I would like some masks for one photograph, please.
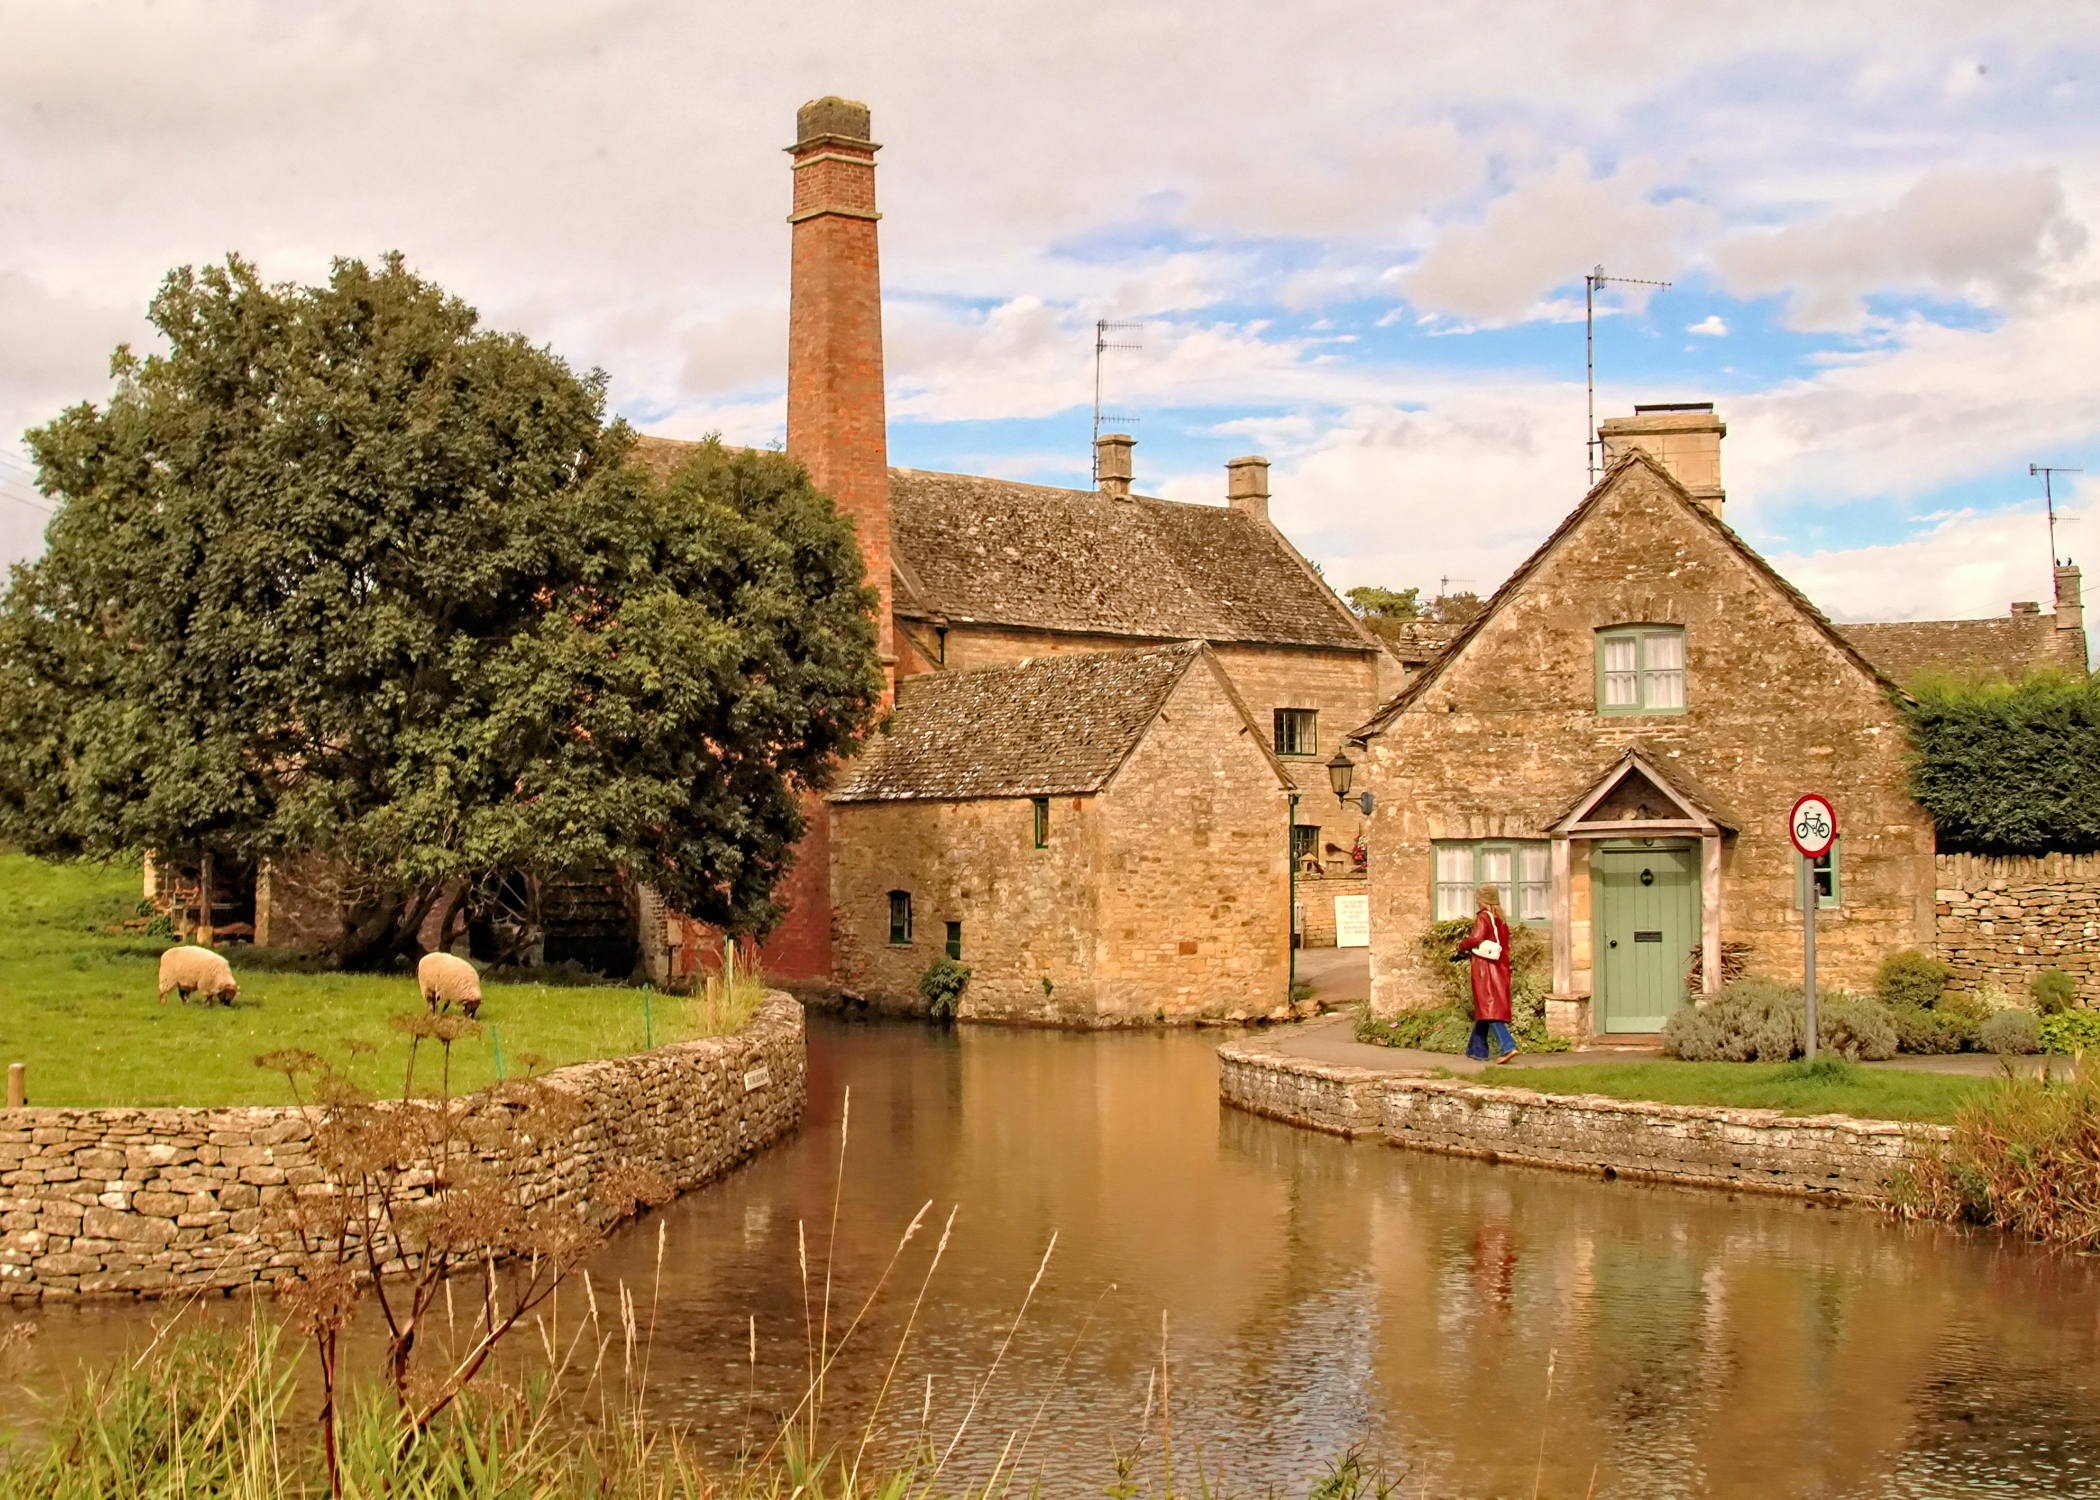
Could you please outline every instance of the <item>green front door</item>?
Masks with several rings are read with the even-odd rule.
[[[1683,1003],[1691,948],[1700,926],[1699,854],[1696,848],[1662,846],[1627,848],[1603,847],[1592,857],[1594,907],[1593,938],[1597,962],[1597,1014],[1603,1032],[1658,1032],[1668,1016]]]

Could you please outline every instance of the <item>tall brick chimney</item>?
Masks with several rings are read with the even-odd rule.
[[[1633,417],[1609,418],[1597,427],[1606,468],[1636,448],[1646,451],[1689,492],[1692,498],[1721,518],[1725,496],[1721,478],[1720,445],[1727,430],[1709,402],[1636,405]]]
[[[1269,461],[1265,456],[1253,455],[1227,460],[1227,498],[1230,509],[1245,512],[1264,522],[1269,520]]]
[[[1099,492],[1115,499],[1128,500],[1132,495],[1134,438],[1127,434],[1105,433],[1095,439],[1096,455],[1095,467]]]
[[[786,452],[804,463],[816,485],[854,522],[872,586],[879,592],[878,639],[887,678],[894,689],[890,513],[874,155],[869,108],[860,102],[827,96],[800,107],[797,140],[791,148],[794,181]]]

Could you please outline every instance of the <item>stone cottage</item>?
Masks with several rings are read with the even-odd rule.
[[[1271,1011],[1287,1005],[1289,868],[1285,829],[1292,781],[1213,647],[1193,642],[1113,652],[1049,654],[1005,665],[927,672],[902,679],[890,728],[854,763],[830,799],[835,982],[884,1008],[910,1006],[923,973],[944,953],[972,970],[961,1003],[964,1018],[1093,1025],[1139,1024]]]
[[[1785,820],[1797,796],[1813,790],[1834,800],[1842,835],[1816,871],[1820,979],[1829,986],[1866,987],[1884,951],[1934,943],[1934,830],[1906,790],[1902,721],[1889,678],[1724,523],[1718,456],[1722,427],[1709,408],[1663,408],[1602,427],[1611,464],[1602,480],[1441,655],[1357,731],[1379,801],[1371,847],[1372,1005],[1381,1014],[1434,1002],[1436,989],[1417,944],[1433,920],[1468,914],[1476,883],[1499,885],[1510,917],[1546,930],[1552,954],[1550,1022],[1565,1034],[1654,1032],[1689,991],[1716,989],[1723,955],[1761,973],[1799,977],[1802,938],[1797,867]]]

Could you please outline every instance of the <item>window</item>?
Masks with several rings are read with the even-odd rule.
[[[1599,632],[1599,712],[1609,715],[1682,712],[1686,705],[1684,634],[1681,627],[1628,627]]]
[[[911,896],[909,892],[900,890],[889,892],[889,942],[894,945],[906,945],[912,941],[912,911]]]
[[[1818,909],[1836,908],[1841,902],[1839,841],[1834,840],[1830,848],[1810,862],[1811,879],[1814,883]]]
[[[1291,857],[1294,867],[1306,859],[1317,857],[1320,827],[1312,825],[1293,825],[1291,831]]]
[[[1049,842],[1049,825],[1050,799],[1046,797],[1033,798],[1033,827],[1034,847],[1039,849],[1046,848]]]
[[[1276,754],[1289,756],[1314,756],[1317,752],[1316,709],[1279,708],[1274,711],[1274,737]]]
[[[1549,843],[1542,841],[1489,841],[1485,842],[1438,842],[1434,844],[1435,916],[1438,921],[1472,916],[1476,909],[1474,894],[1479,885],[1497,886],[1505,915],[1524,923],[1549,923],[1553,912]]]
[[[962,956],[961,948],[962,942],[962,923],[958,920],[946,921],[946,932],[945,951],[948,958],[959,962]]]

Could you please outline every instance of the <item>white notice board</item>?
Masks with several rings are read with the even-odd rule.
[[[1369,947],[1369,906],[1367,894],[1337,895],[1334,899],[1338,947]]]

